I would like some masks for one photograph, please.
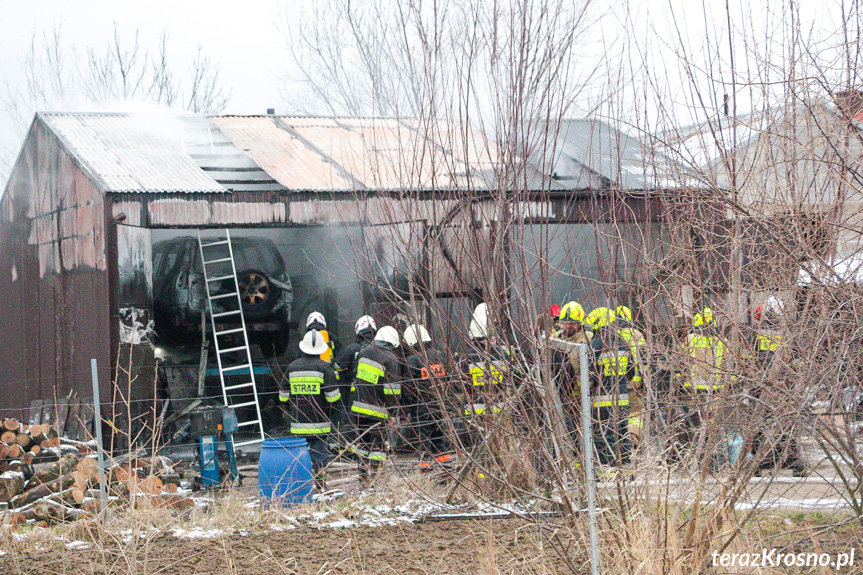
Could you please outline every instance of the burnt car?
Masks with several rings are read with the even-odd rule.
[[[284,354],[289,342],[289,329],[293,326],[291,314],[293,298],[293,288],[280,252],[272,240],[259,237],[232,237],[231,242],[236,270],[243,315],[251,344],[258,344],[264,357],[274,357]],[[201,255],[197,237],[183,236],[153,244],[153,281],[155,328],[159,338],[170,343],[180,342],[201,329],[203,312],[208,308]],[[232,293],[234,289],[233,278],[210,283],[212,296]],[[213,298],[213,314],[236,309],[236,298]],[[224,260],[229,256],[227,245],[207,248],[207,261]],[[215,319],[221,331],[240,327],[237,314]],[[230,262],[223,262],[220,269],[208,263],[208,273],[211,278],[230,274]],[[204,241],[217,241],[225,238],[209,238]]]

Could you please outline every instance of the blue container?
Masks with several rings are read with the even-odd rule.
[[[288,505],[311,502],[313,489],[312,465],[306,439],[299,437],[267,439],[262,444],[259,462],[259,495],[263,504]]]

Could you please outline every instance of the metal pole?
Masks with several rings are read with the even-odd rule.
[[[598,550],[597,512],[596,483],[593,461],[593,443],[590,402],[589,370],[587,354],[588,350],[586,344],[579,344],[580,364],[580,389],[582,412],[584,467],[585,466],[588,501],[591,575],[600,575],[600,564]]]
[[[100,517],[103,519],[107,509],[107,497],[104,458],[102,426],[101,406],[97,370],[97,361],[94,357],[91,361],[95,423],[97,445],[98,471],[101,505]]]

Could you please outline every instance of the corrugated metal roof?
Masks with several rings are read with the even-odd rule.
[[[562,180],[578,178],[581,174],[570,172],[561,161],[561,157],[568,158],[592,171],[608,182],[624,190],[644,190],[656,187],[645,182],[654,178],[645,178],[647,166],[644,160],[641,143],[637,140],[597,119],[571,119],[558,122],[548,129],[549,139],[557,138],[556,152],[560,157],[546,158],[547,165],[552,166],[556,177]],[[549,146],[547,154],[552,153]]]
[[[353,189],[356,185],[345,174],[297,136],[279,125],[279,120],[273,117],[250,116],[224,116],[210,118],[228,138],[249,155],[276,180],[286,187],[297,190],[320,191]]]
[[[39,113],[38,117],[56,134],[73,157],[91,177],[103,192],[226,192],[225,188],[204,172],[184,149],[189,137],[190,120],[202,120],[195,117],[137,115],[94,113]],[[201,136],[198,131],[192,130],[192,137]]]

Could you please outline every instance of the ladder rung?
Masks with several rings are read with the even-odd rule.
[[[249,349],[245,345],[241,346],[219,350],[219,354],[234,352],[242,350]]]
[[[242,422],[238,423],[238,427],[252,425],[261,423],[260,422],[260,420],[252,420],[254,421],[250,421]]]
[[[211,300],[221,299],[229,297],[234,297],[238,295],[238,292],[231,292],[231,293],[215,295],[216,296],[211,296],[210,299]]]
[[[237,408],[255,405],[257,405],[257,400],[252,400],[254,401],[244,402],[244,403],[228,405],[227,407],[233,408]]]
[[[248,382],[246,383],[228,386],[224,388],[225,391],[242,388],[250,386],[254,386],[256,384],[253,382]]]
[[[208,282],[222,281],[228,279],[232,279],[235,277],[232,275],[227,275],[223,276],[219,276],[214,278],[211,278],[207,279],[207,283]]]
[[[209,261],[206,261],[202,262],[206,265],[209,265],[219,263],[230,262],[232,258],[228,257],[227,258],[223,258]]]
[[[213,318],[223,317],[225,316],[234,315],[242,313],[242,310],[231,310],[231,311],[216,313],[218,314],[213,314]]]
[[[243,442],[235,443],[234,446],[236,447],[240,447],[253,444],[260,443],[264,440],[262,439],[255,439],[253,440],[248,440]]]
[[[219,240],[221,241],[207,242],[201,242],[201,246],[204,247],[223,245],[229,244],[229,240]]]
[[[243,365],[231,367],[224,367],[222,368],[222,372],[231,371],[236,371],[242,369],[247,369],[251,368],[251,364],[245,364]]]
[[[215,332],[213,333],[217,336],[225,335],[234,333],[238,333],[243,331],[243,328],[237,328],[233,329],[225,330]]]

